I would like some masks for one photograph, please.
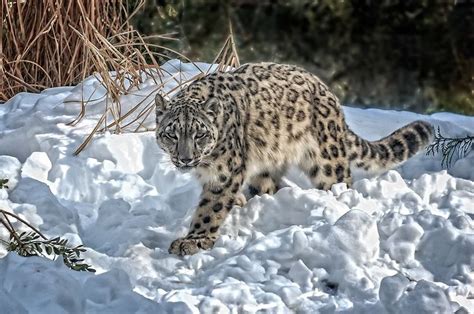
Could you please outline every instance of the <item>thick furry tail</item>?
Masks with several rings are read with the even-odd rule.
[[[370,172],[378,172],[387,170],[405,161],[424,148],[433,141],[434,131],[432,125],[424,121],[415,121],[395,131],[386,137],[377,141],[370,142],[359,137],[348,128],[347,145],[351,167],[360,168]]]

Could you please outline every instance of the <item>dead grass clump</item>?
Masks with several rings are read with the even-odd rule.
[[[106,73],[110,70],[125,69],[121,74],[127,72],[127,80],[135,81],[140,79],[138,70],[143,69],[148,62],[155,63],[155,57],[148,55],[143,46],[143,40],[133,29],[129,23],[130,16],[128,1],[112,0],[80,0],[68,1],[46,0],[36,1],[14,0],[1,0],[0,65],[0,100],[5,101],[17,93],[23,91],[37,92],[47,87],[74,85],[93,73]],[[125,78],[109,85],[111,95],[115,97],[125,90]],[[139,1],[134,12],[142,6],[144,1]]]

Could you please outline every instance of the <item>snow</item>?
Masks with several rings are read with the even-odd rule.
[[[174,169],[154,140],[154,132],[97,135],[89,146],[77,157],[72,154],[97,122],[106,105],[105,90],[94,76],[77,86],[48,89],[39,94],[20,93],[0,107],[0,178],[8,178],[9,190],[0,190],[0,208],[14,212],[36,226],[49,237],[62,236],[74,245],[83,244],[87,247],[86,262],[98,270],[96,274],[71,271],[59,260],[51,261],[41,257],[23,258],[0,247],[0,302],[4,313],[165,313],[247,313],[264,312],[439,313],[474,311],[473,290],[474,272],[474,153],[456,161],[448,171],[441,169],[441,158],[419,154],[400,167],[375,177],[358,174],[352,188],[337,183],[330,191],[315,190],[298,170],[292,169],[284,179],[285,186],[274,195],[255,196],[242,208],[235,207],[222,230],[222,235],[212,250],[185,257],[170,255],[167,250],[171,241],[185,234],[201,191],[199,184],[190,174],[183,174]],[[355,132],[370,140],[383,137],[402,125],[417,119],[429,120],[447,136],[460,136],[474,133],[474,117],[443,113],[423,115],[408,112],[344,107],[347,122]],[[173,60],[164,65],[165,90],[171,90],[177,85],[176,78],[188,80],[197,73],[196,66]],[[150,80],[122,99],[124,108],[131,108],[140,101],[153,101],[148,95],[156,90],[156,84]],[[86,117],[73,127],[67,125],[80,113],[80,97],[94,100],[87,105]],[[0,228],[0,238],[5,239],[9,236],[4,228]],[[204,70],[216,68],[200,62],[199,67]],[[148,126],[153,128],[153,117],[149,117]]]

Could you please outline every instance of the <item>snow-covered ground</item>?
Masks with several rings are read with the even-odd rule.
[[[155,143],[153,132],[100,135],[77,157],[73,153],[96,123],[106,104],[103,98],[89,104],[86,116],[76,127],[66,126],[80,111],[79,98],[100,98],[105,92],[95,78],[89,78],[80,86],[48,89],[40,94],[20,93],[0,107],[0,178],[9,178],[9,190],[0,190],[0,208],[12,211],[28,220],[49,237],[64,236],[74,243],[87,246],[86,261],[99,271],[95,274],[71,271],[59,260],[51,261],[38,257],[23,258],[0,247],[0,313],[242,313],[267,312],[330,313],[335,312],[386,313],[445,313],[474,311],[474,223],[474,152],[456,162],[448,172],[441,169],[440,158],[419,154],[401,167],[374,178],[358,178],[349,190],[344,184],[337,184],[328,192],[313,189],[300,171],[292,170],[285,179],[286,186],[272,196],[253,197],[244,208],[235,208],[222,230],[222,235],[212,250],[185,257],[169,256],[167,249],[172,240],[185,234],[200,193],[200,185],[189,175],[178,172]],[[413,113],[371,109],[367,110],[346,107],[347,122],[355,132],[368,139],[376,139],[415,119],[425,119],[440,127],[443,134],[456,137],[474,132],[474,118],[446,113],[439,113],[427,116]],[[175,60],[164,65],[172,76],[190,77],[198,72],[192,64],[180,64]],[[156,88],[149,80],[137,91],[121,100],[131,107]],[[7,231],[0,226],[0,238],[8,238]],[[165,88],[170,89],[177,83],[170,80]]]

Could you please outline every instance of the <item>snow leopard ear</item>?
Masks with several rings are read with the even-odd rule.
[[[209,98],[204,105],[204,108],[208,116],[211,120],[212,121],[216,120],[221,110],[221,105],[218,99],[214,97]]]
[[[163,115],[167,108],[165,99],[159,94],[157,93],[155,97],[155,107],[156,121],[157,125],[161,120],[162,115]]]

